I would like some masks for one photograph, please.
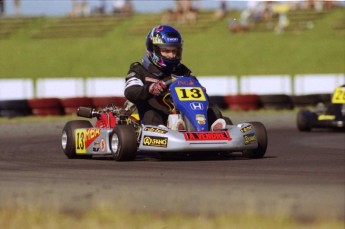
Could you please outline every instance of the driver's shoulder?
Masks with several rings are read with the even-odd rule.
[[[131,70],[135,70],[143,68],[142,64],[139,62],[133,62],[132,64],[131,62],[130,69]]]

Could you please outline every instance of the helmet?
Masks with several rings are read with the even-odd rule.
[[[175,69],[180,63],[182,55],[182,38],[179,32],[174,28],[170,26],[164,25],[160,25],[153,28],[148,34],[146,40],[147,56],[150,61],[151,62],[165,72],[171,72],[175,70]],[[163,57],[161,53],[160,49],[165,47],[177,47],[177,52],[175,58],[171,59]]]

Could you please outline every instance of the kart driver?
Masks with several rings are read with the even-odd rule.
[[[163,103],[163,97],[166,93],[168,88],[165,82],[170,79],[174,75],[188,77],[192,77],[196,79],[191,70],[181,63],[182,55],[182,38],[179,32],[173,27],[165,25],[159,25],[150,30],[146,38],[146,53],[142,59],[142,63],[136,62],[131,64],[126,78],[125,97],[137,107],[141,123],[145,125],[153,125],[157,126],[162,125],[166,125],[169,113],[171,113],[168,106]],[[221,118],[218,125],[219,129],[225,127],[225,121]],[[217,119],[214,116],[213,120],[209,120],[211,124]]]

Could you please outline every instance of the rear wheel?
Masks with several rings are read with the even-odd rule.
[[[114,128],[112,133],[110,136],[110,147],[113,154],[114,159],[117,161],[131,161],[135,159],[137,150],[137,136],[136,131],[134,127],[129,125],[119,125]]]
[[[255,149],[244,150],[242,153],[243,157],[247,158],[251,158],[253,159],[257,158],[261,158],[265,155],[267,148],[268,141],[267,136],[267,132],[265,126],[260,122],[250,122],[250,124],[254,127],[256,139],[258,144],[258,147]]]
[[[76,120],[74,121],[70,121],[66,123],[63,129],[61,138],[62,148],[65,154],[69,159],[80,158],[88,158],[91,156],[89,155],[77,155],[76,152],[75,137],[74,132],[76,129],[85,128],[92,128],[92,124],[88,121],[84,120]]]

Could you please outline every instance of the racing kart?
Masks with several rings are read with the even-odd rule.
[[[297,128],[301,131],[310,131],[314,128],[328,128],[332,129],[345,130],[345,85],[337,87],[332,96],[330,104],[318,103],[314,111],[307,109],[302,109],[298,111],[297,118]]]
[[[77,112],[78,116],[91,119],[96,117],[96,121],[93,126],[89,120],[75,120],[67,122],[62,131],[62,147],[63,151],[68,158],[87,158],[96,155],[112,155],[115,160],[120,161],[127,161],[134,160],[139,152],[155,152],[172,154],[177,153],[186,153],[190,152],[199,153],[205,152],[218,154],[224,152],[228,153],[237,152],[242,152],[242,156],[246,158],[262,158],[265,154],[267,147],[267,134],[265,126],[260,122],[247,122],[234,125],[230,118],[222,116],[221,112],[215,108],[216,118],[223,118],[226,122],[225,128],[213,130],[210,129],[208,113],[209,105],[207,96],[199,82],[193,78],[187,77],[179,77],[166,83],[169,85],[169,92],[166,101],[169,101],[171,105],[171,110],[166,127],[147,125],[141,124],[137,115],[130,109],[117,107],[110,104],[101,110],[97,110],[93,108],[80,107]],[[183,122],[184,129],[177,128],[175,124]]]

